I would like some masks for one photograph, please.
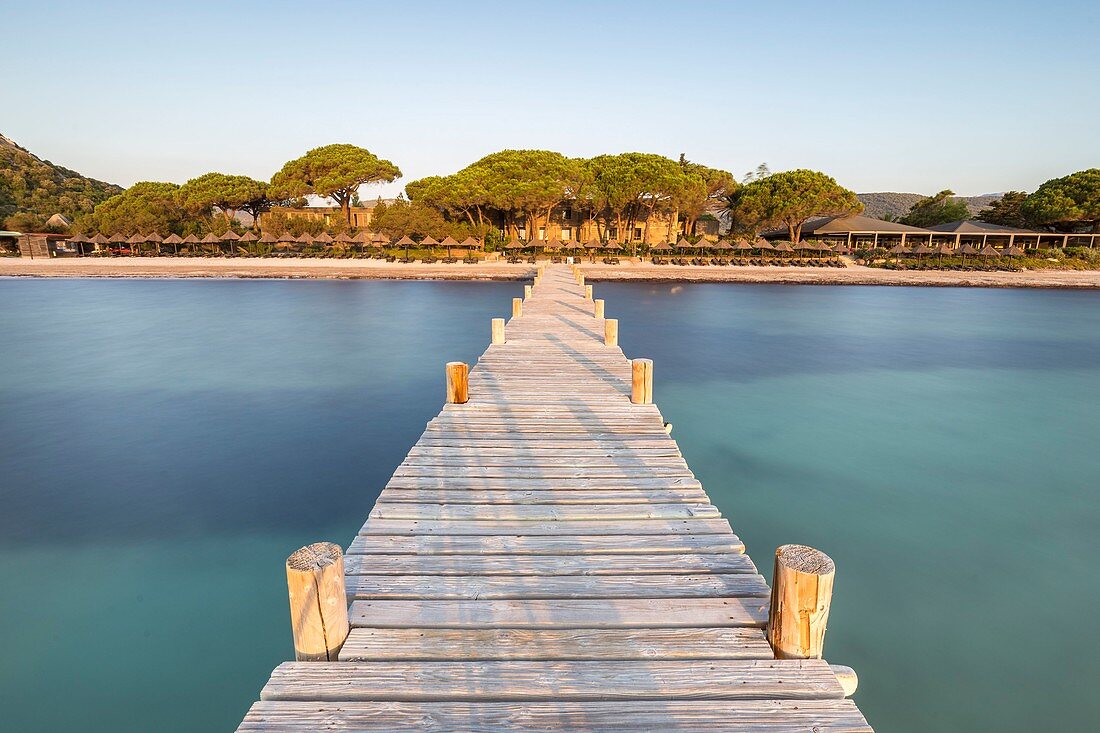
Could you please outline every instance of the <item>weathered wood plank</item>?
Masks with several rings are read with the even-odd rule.
[[[395,600],[353,601],[348,612],[352,627],[501,628],[662,628],[763,626],[767,617],[768,598],[746,597],[742,598],[575,599],[543,600]]]
[[[722,533],[698,535],[619,535],[527,536],[511,535],[489,536],[445,535],[361,535],[356,537],[347,550],[348,554],[476,555],[559,555],[563,556],[617,554],[654,555],[689,553],[744,553],[744,545],[736,535]]]
[[[666,504],[679,503],[700,504],[709,503],[709,497],[701,490],[643,490],[621,489],[584,490],[485,490],[468,488],[451,490],[387,488],[380,493],[379,501],[390,503],[401,502],[456,504],[607,504],[615,505],[630,504]]]
[[[711,574],[756,573],[756,567],[747,555],[739,553],[721,553],[707,554],[691,552],[678,554],[546,555],[470,555],[346,554],[344,561],[345,575],[400,575],[475,576],[498,575],[562,576],[575,575],[595,576],[637,574],[690,575]]]
[[[773,659],[771,649],[759,628],[624,629],[539,629],[396,629],[358,628],[352,630],[340,653],[340,661],[380,661],[573,660],[740,659]]]
[[[408,520],[368,519],[361,529],[359,534],[404,535],[524,535],[533,536],[594,535],[625,535],[714,534],[731,533],[730,525],[726,519],[703,519],[666,520],[662,519],[618,520],[603,521],[599,520],[521,521],[499,520]]]
[[[594,733],[653,733],[660,730],[687,733],[873,733],[852,700],[761,700],[651,701],[633,700],[629,701],[478,703],[398,702],[350,702],[332,703],[260,701],[254,704],[238,729],[239,733],[312,733],[323,730],[335,733],[392,733],[397,730],[412,733],[440,733],[448,730],[465,733],[563,733],[582,730]]]
[[[676,503],[672,504],[638,503],[615,505],[599,504],[537,505],[440,504],[388,502],[379,500],[368,516],[372,519],[414,520],[504,520],[527,521],[681,519],[720,517],[718,509],[709,503],[691,504]]]
[[[707,662],[653,660],[649,661],[568,661],[390,662],[284,663],[278,666],[261,692],[261,700],[314,701],[543,701],[721,699],[843,699],[843,690],[823,660],[711,660]]]

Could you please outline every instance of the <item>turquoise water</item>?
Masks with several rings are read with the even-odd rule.
[[[274,665],[291,654],[282,563],[290,549],[320,538],[348,542],[388,476],[442,400],[442,362],[475,359],[488,339],[488,319],[506,315],[518,284],[498,283],[0,280],[0,696],[6,729],[118,731],[232,730]],[[1091,689],[1100,678],[1100,634],[1090,620],[1100,598],[1093,561],[1100,546],[1100,292],[700,285],[597,284],[629,354],[656,360],[656,397],[694,470],[766,572],[776,544],[802,541],[829,551],[839,566],[826,656],[860,672],[859,705],[879,731],[1091,729],[1100,718],[1100,703]]]

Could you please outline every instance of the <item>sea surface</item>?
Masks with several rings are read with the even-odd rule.
[[[16,731],[232,731],[276,664],[292,656],[283,561],[297,546],[317,540],[350,541],[386,480],[443,401],[443,362],[475,359],[488,342],[490,317],[507,316],[518,283],[261,281],[0,280],[0,729]],[[1100,593],[1100,292],[1028,290],[596,283],[628,354],[655,360],[655,396],[691,466],[767,575],[775,546],[796,541],[825,549],[838,565],[826,656],[859,672],[858,704],[879,732],[1094,730],[1100,720],[1100,626],[1095,621]]]

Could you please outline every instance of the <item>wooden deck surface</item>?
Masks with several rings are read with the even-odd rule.
[[[775,660],[764,635],[769,589],[740,542],[686,464],[657,407],[630,403],[631,365],[619,348],[604,346],[603,327],[567,266],[549,266],[518,317],[507,323],[507,343],[489,347],[469,375],[469,403],[445,406],[399,466],[346,554],[345,569],[352,629],[337,662],[287,662],[277,667],[238,731],[358,731],[727,731],[855,733],[872,730],[824,660]]]

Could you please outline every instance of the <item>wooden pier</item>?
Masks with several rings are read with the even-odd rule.
[[[447,403],[399,466],[344,556],[333,544],[305,547],[287,561],[297,660],[278,666],[238,729],[249,732],[360,731],[644,731],[869,732],[871,728],[850,698],[855,675],[819,659],[832,584],[832,562],[820,552],[798,546],[782,547],[769,632],[769,587],[682,457],[652,397],[652,362],[627,360],[618,345],[617,322],[603,319],[604,301],[594,301],[581,275],[564,265],[541,269],[527,298],[514,301],[512,320],[485,325],[492,342],[471,371],[456,363],[447,365]]]

